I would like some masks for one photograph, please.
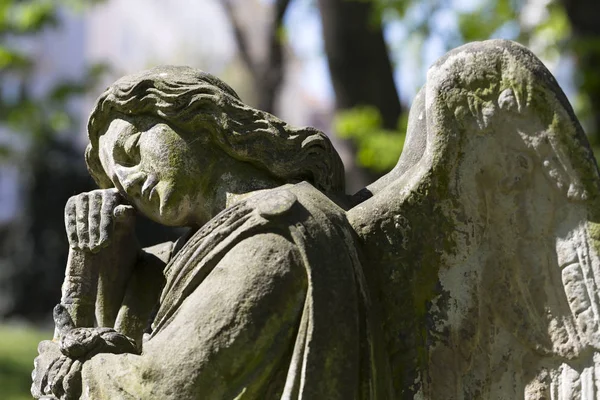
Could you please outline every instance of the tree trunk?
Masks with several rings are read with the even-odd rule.
[[[280,34],[283,24],[283,18],[291,0],[276,0],[272,7],[272,15],[266,39],[266,53],[265,57],[259,60],[251,53],[248,34],[245,30],[232,0],[225,0],[222,4],[231,24],[241,58],[251,74],[257,95],[256,107],[261,110],[273,113],[280,88],[283,81],[285,64],[284,59],[284,42]]]
[[[373,8],[371,3],[366,1],[328,0],[319,0],[325,45],[332,81],[336,96],[338,109],[346,109],[361,105],[375,106],[381,113],[385,129],[396,129],[398,120],[402,111],[393,77],[393,71],[384,39],[381,25],[373,21]]]
[[[578,82],[580,86],[579,89],[589,97],[591,109],[593,113],[594,131],[589,133],[593,142],[600,143],[600,26],[600,13],[598,9],[598,0],[561,0],[572,26],[573,44],[572,48],[576,57]]]

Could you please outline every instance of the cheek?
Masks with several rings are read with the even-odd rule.
[[[185,167],[185,156],[181,153],[186,153],[185,143],[182,143],[175,138],[170,138],[171,135],[165,135],[161,136],[156,134],[151,134],[149,131],[144,138],[143,144],[140,147],[140,162],[145,169],[156,173],[163,176],[174,176],[177,171]]]
[[[175,186],[180,190],[184,191],[188,188],[197,186],[198,179],[201,177],[202,169],[194,154],[187,149],[181,149],[178,151],[166,151],[153,157],[150,161],[148,168],[155,171],[161,181],[166,181]]]

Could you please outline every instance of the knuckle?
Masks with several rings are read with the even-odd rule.
[[[39,354],[42,355],[42,353],[43,353],[49,350],[49,348],[51,348],[54,343],[52,341],[48,340],[43,340],[38,344],[38,348],[37,349]]]
[[[109,189],[102,190],[101,194],[103,198],[108,199],[115,199],[115,200],[120,198],[120,194],[117,188],[111,188]]]
[[[89,204],[89,197],[88,193],[83,193],[78,196],[78,201],[80,204],[85,206],[85,205]]]
[[[75,220],[76,216],[74,209],[67,209],[65,213],[65,220],[68,221]]]
[[[75,239],[70,238],[69,241],[69,247],[70,247],[77,250],[78,248],[79,250],[79,244],[77,240]]]
[[[89,234],[88,246],[93,246],[98,242],[99,236],[97,230],[91,230]]]
[[[90,198],[95,202],[100,203],[103,201],[104,197],[102,193],[98,192],[93,192],[92,194],[91,192]]]
[[[67,202],[65,206],[65,215],[73,215],[75,212],[76,207],[76,203],[74,199],[72,198],[70,198]]]

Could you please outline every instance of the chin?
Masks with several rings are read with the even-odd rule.
[[[144,202],[137,202],[136,206],[145,216],[155,222],[165,226],[178,227],[194,226],[198,225],[195,219],[190,216],[194,215],[191,211],[190,203],[185,197],[182,199],[177,196],[172,196],[163,192],[159,188],[151,200]]]
[[[189,213],[186,213],[185,210],[177,209],[173,206],[165,205],[161,201],[161,204],[158,211],[153,212],[149,217],[154,221],[161,224],[166,226],[177,227],[181,227],[194,225],[193,221],[188,218]]]

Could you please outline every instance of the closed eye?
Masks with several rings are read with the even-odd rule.
[[[139,158],[139,140],[141,136],[141,132],[139,132],[133,135],[132,135],[128,138],[127,139],[124,144],[124,149],[125,153],[131,157],[135,157]]]

